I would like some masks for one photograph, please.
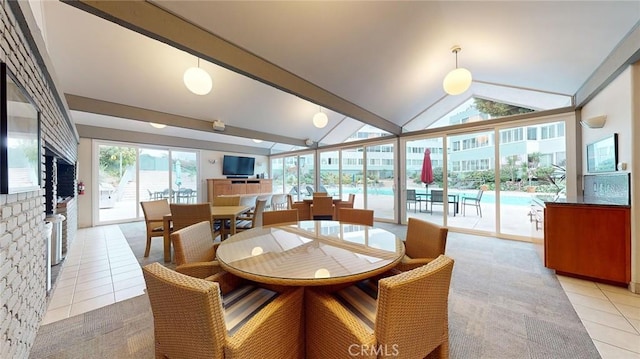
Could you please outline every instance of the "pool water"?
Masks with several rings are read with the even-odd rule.
[[[501,204],[508,205],[531,206],[531,195],[520,192],[516,194],[509,194],[509,192],[502,192],[500,198]],[[393,196],[393,190],[388,187],[383,187],[381,188],[371,188],[368,192],[369,195],[382,195]],[[495,203],[495,195],[492,191],[491,193],[485,192],[482,197],[481,203]],[[357,194],[361,193],[360,188],[347,188],[343,188],[343,194],[348,194],[352,193]],[[474,197],[476,192],[472,190],[457,192],[455,192],[461,196]],[[424,192],[424,189],[417,189],[417,193]]]

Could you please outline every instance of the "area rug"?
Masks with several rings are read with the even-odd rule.
[[[455,261],[449,300],[450,357],[463,359],[542,358],[563,359],[580,359],[601,358],[598,352],[552,271],[543,266],[532,244],[450,232],[448,238],[446,251]],[[153,358],[153,323],[147,296],[145,295],[40,327],[30,358]],[[154,239],[151,257],[143,258],[145,240],[143,223],[120,225],[141,264],[157,260],[162,262],[162,239]],[[403,237],[407,227],[389,224],[378,224]]]

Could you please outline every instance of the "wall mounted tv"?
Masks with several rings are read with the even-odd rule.
[[[617,171],[616,170],[618,159],[618,138],[616,133],[615,133],[600,140],[587,145],[587,169],[588,173],[609,172]]]
[[[253,176],[254,172],[255,162],[255,158],[251,157],[242,157],[238,156],[224,155],[223,160],[223,169],[222,174],[230,178],[248,178],[249,176]]]

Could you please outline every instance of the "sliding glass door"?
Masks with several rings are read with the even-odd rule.
[[[96,141],[94,149],[97,158],[96,179],[98,191],[95,202],[99,208],[93,212],[98,214],[93,223],[102,224],[124,222],[139,219],[144,216],[139,203],[143,201],[165,199],[172,203],[194,203],[198,201],[198,155],[196,151],[190,151],[143,147],[124,144],[114,144]]]
[[[137,148],[123,145],[101,144],[97,146],[98,167],[97,172],[97,187],[93,187],[99,189],[97,196],[98,211],[93,211],[98,213],[98,222],[103,223],[114,222],[134,219],[138,217],[137,208],[138,208],[137,185]]]

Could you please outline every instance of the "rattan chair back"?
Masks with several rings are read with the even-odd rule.
[[[446,243],[448,232],[448,228],[426,221],[411,217],[408,220],[405,244],[405,252],[408,257],[413,258],[435,258],[441,255],[445,254]]]
[[[315,219],[325,219],[332,220],[334,215],[335,208],[333,204],[333,198],[326,196],[316,196],[313,198],[313,202],[310,209],[312,218]]]
[[[143,267],[143,273],[153,314],[154,332],[156,347],[156,357],[179,358],[212,358],[223,359],[226,336],[225,322],[222,310],[223,306],[218,283],[204,280],[184,275],[167,268],[156,262]]]
[[[180,266],[187,263],[212,261],[215,260],[216,247],[212,233],[209,221],[203,221],[175,231],[171,235],[171,240],[174,247],[174,257],[176,265]]]
[[[240,204],[240,196],[236,195],[232,195],[234,196],[219,196],[215,197],[212,205],[215,206],[239,206]]]
[[[339,208],[339,218],[340,222],[366,225],[370,226],[374,226],[374,211],[365,209],[343,208]]]
[[[382,347],[396,345],[403,357],[412,358],[423,358],[436,349],[440,350],[440,358],[448,356],[448,301],[450,284],[454,261],[449,257],[442,255],[426,265],[397,275],[381,279],[378,284],[378,303],[374,330],[378,345]]]
[[[211,225],[211,230],[213,230],[213,224],[212,220],[211,207],[209,203],[201,203],[197,204],[170,204],[173,224],[173,230],[176,231],[194,224],[204,221],[208,221]]]
[[[164,232],[163,225],[163,216],[166,215],[171,214],[171,210],[168,201],[164,198],[159,200],[145,201],[140,202],[145,219],[146,231],[146,245],[144,255],[144,257],[148,257],[150,252],[151,238],[156,237],[163,236]]]
[[[263,212],[263,221],[262,225],[265,226],[278,224],[289,223],[294,223],[298,222],[298,209],[289,209],[291,210],[267,211]]]

